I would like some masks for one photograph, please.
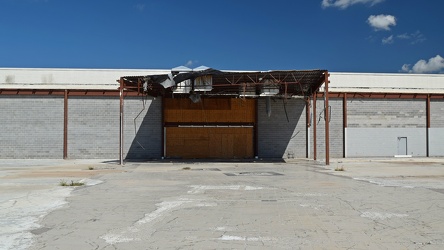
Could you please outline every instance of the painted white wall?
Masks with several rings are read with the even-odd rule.
[[[398,155],[398,137],[407,137],[407,154],[414,156],[426,156],[426,128],[346,128],[346,157],[393,157],[394,155]]]
[[[429,152],[430,156],[444,156],[444,128],[430,128],[429,131]]]

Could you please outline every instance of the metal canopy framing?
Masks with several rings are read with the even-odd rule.
[[[123,88],[128,91],[134,91],[140,93],[144,93],[155,97],[159,96],[168,97],[175,95],[187,95],[196,92],[206,95],[229,95],[234,96],[257,97],[267,95],[267,90],[273,89],[275,91],[272,96],[288,98],[294,96],[311,96],[324,82],[326,70],[299,70],[277,71],[240,72],[236,71],[222,71],[209,68],[200,71],[182,72],[174,71],[170,74],[139,76],[125,76],[120,79],[123,81]],[[191,84],[189,92],[176,93],[175,91],[183,81],[190,81]],[[195,82],[198,78],[212,79],[207,85],[199,85],[200,88],[207,87],[204,91],[200,90]]]
[[[120,86],[119,90],[120,94],[120,164],[124,165],[123,158],[123,121],[124,99],[125,93],[132,93],[138,95],[147,95],[155,97],[191,97],[196,94],[204,96],[220,96],[248,98],[258,98],[269,96],[280,98],[304,97],[310,100],[311,96],[316,101],[315,96],[320,87],[324,84],[324,99],[327,108],[328,106],[328,79],[329,75],[327,70],[289,70],[267,71],[251,71],[247,72],[233,71],[221,71],[205,67],[198,70],[185,69],[185,71],[173,70],[168,74],[163,74],[139,76],[124,76],[119,79]],[[326,165],[329,165],[329,140],[328,111],[327,113],[325,131]],[[316,160],[316,128],[314,128],[314,160]],[[184,91],[176,91],[185,83],[189,83]],[[308,122],[307,128],[311,126]]]

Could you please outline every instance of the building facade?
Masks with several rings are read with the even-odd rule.
[[[167,74],[170,70],[105,70],[83,69],[21,69],[1,68],[0,73],[0,158],[66,158],[77,159],[92,158],[115,159],[119,157],[119,143],[123,144],[123,155],[125,159],[200,158],[306,158],[325,159],[325,124],[329,122],[329,155],[334,158],[351,157],[383,157],[404,156],[423,157],[444,156],[444,75],[330,73],[330,82],[328,92],[329,106],[325,107],[326,94],[322,86],[315,95],[289,98],[202,97],[200,102],[194,103],[188,98],[167,98],[149,96],[125,92],[122,125],[120,121],[120,97],[118,80],[123,76],[140,75]],[[120,136],[120,126],[124,132]],[[325,120],[328,111],[329,120]]]

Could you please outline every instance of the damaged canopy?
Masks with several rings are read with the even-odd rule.
[[[329,72],[325,70],[293,70],[271,71],[225,71],[213,69],[203,66],[193,69],[181,66],[173,69],[168,74],[157,74],[141,76],[126,76],[121,78],[121,82],[125,90],[134,91],[152,96],[159,96],[188,95],[198,93],[202,95],[253,97],[271,96],[289,98],[293,96],[310,96],[324,83],[325,75]]]

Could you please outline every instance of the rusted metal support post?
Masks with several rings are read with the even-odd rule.
[[[316,119],[315,119],[317,116],[316,110],[317,96],[316,98],[317,92],[313,93],[313,159],[316,160],[317,160],[317,126]]]
[[[164,116],[165,110],[165,101],[166,103],[165,96],[163,96],[161,97],[161,118],[162,122],[161,133],[161,157],[163,160],[166,156],[165,147],[166,142],[165,133],[166,126],[165,128],[165,114]]]
[[[120,128],[119,132],[120,136],[119,141],[119,155],[120,165],[124,166],[123,155],[124,141],[124,137],[123,133],[124,133],[123,127],[124,123],[124,95],[123,97],[124,91],[124,79],[122,78],[120,78],[120,86],[119,90],[120,94]]]
[[[347,117],[347,93],[344,93],[343,96],[343,158],[346,158],[346,129],[348,124]]]
[[[329,101],[328,87],[329,81],[329,75],[328,71],[326,72],[325,73],[324,89],[325,107],[325,149],[326,165],[328,165],[330,164],[329,145],[329,124],[330,120],[329,113],[330,112]]]
[[[429,131],[431,127],[431,116],[430,103],[431,99],[430,94],[427,95],[426,104],[426,156],[429,157],[430,157],[430,151],[429,153],[430,148],[429,146],[430,140],[429,135],[430,137]]]
[[[306,158],[308,159],[310,156],[310,142],[309,129],[311,125],[310,122],[310,102],[310,97],[306,97],[305,99],[306,105]]]
[[[63,159],[67,159],[68,157],[68,90],[65,89],[64,94],[64,123],[63,142]]]
[[[259,136],[258,129],[258,121],[259,117],[258,112],[258,101],[256,98],[255,103],[255,113],[254,130],[254,136],[253,140],[254,146],[254,156],[255,158],[259,158],[259,152],[258,144],[259,146],[258,137]]]

